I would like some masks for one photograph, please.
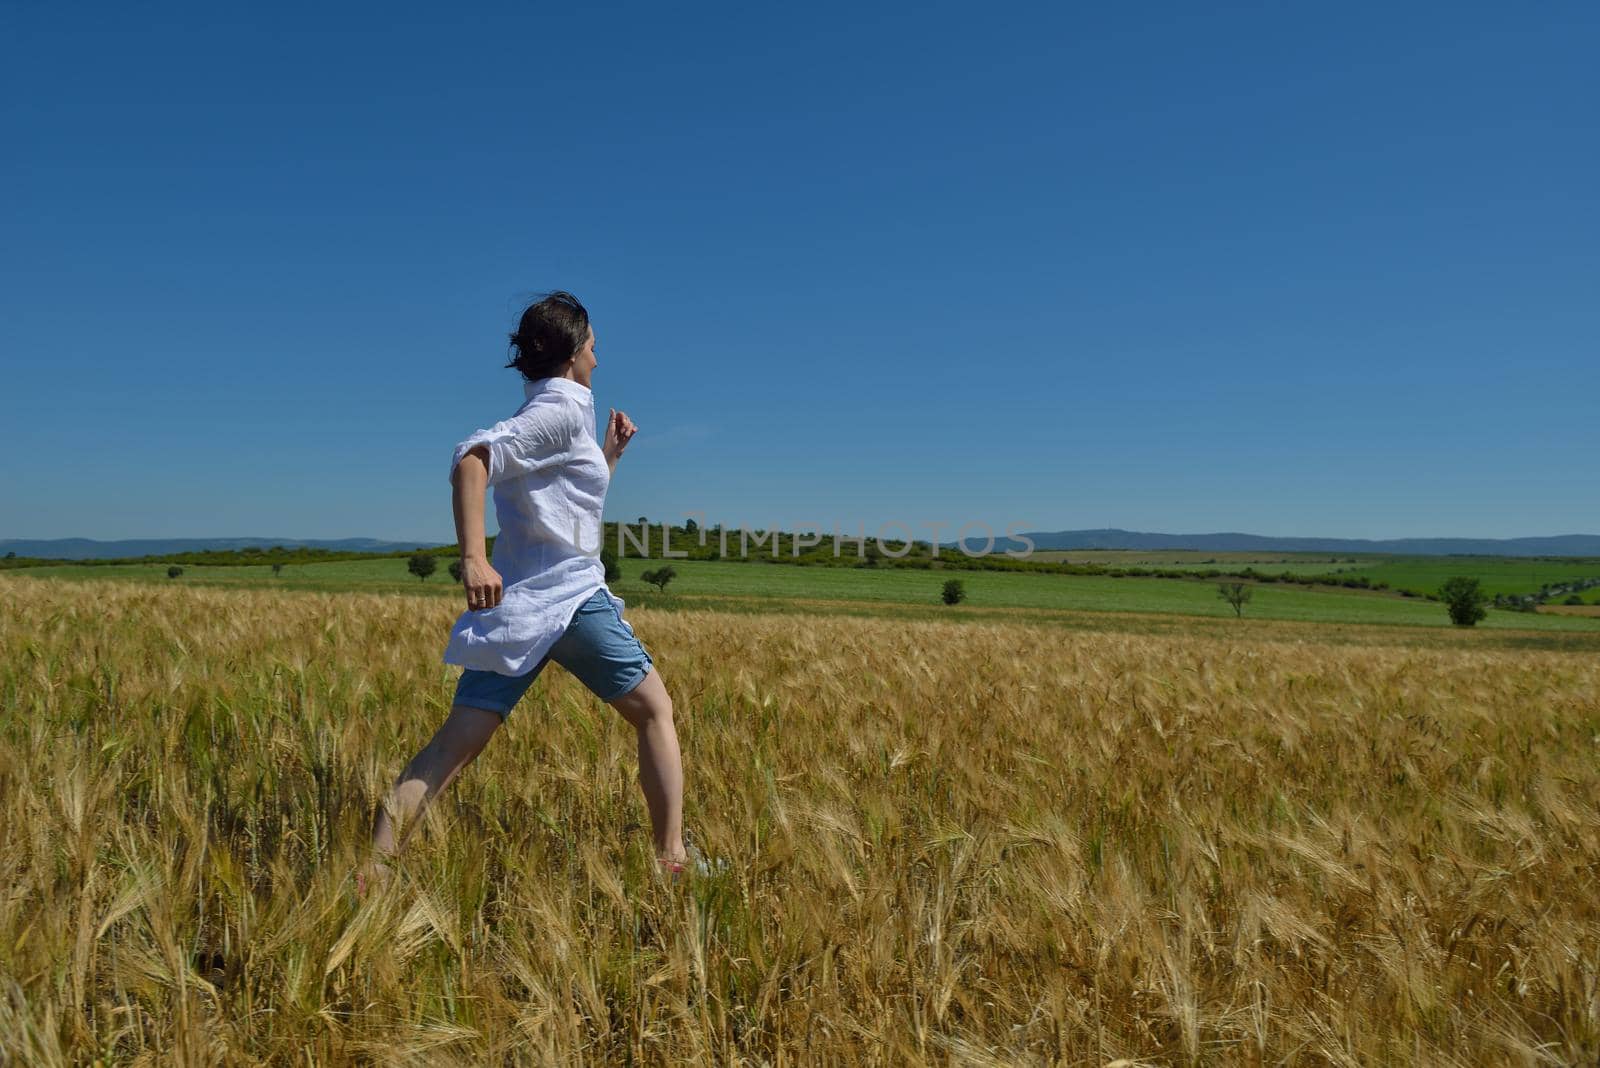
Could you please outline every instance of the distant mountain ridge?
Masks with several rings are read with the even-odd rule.
[[[1199,534],[1163,534],[1107,529],[1026,533],[1036,550],[1072,550],[1105,549],[1148,551],[1168,550],[1363,553],[1388,553],[1418,555],[1578,556],[1600,556],[1600,535],[1579,534],[1501,539],[1451,538],[1356,539],[1311,537],[1276,537],[1234,532]],[[995,552],[1024,548],[1019,541],[997,537]]]
[[[245,537],[241,538],[198,538],[99,540],[79,538],[55,539],[0,539],[0,556],[13,551],[17,556],[72,560],[158,556],[185,552],[228,551],[248,548],[303,547],[346,552],[393,552],[441,544],[433,541],[390,541],[367,538],[322,539],[270,538]]]
[[[1362,553],[1388,553],[1418,555],[1573,556],[1600,556],[1600,535],[1579,534],[1503,539],[1444,538],[1364,539],[1266,536],[1235,532],[1196,534],[1163,534],[1108,528],[1100,529],[1026,533],[1036,551],[1108,549],[1142,551],[1192,550],[1206,552],[1227,551]],[[213,550],[229,551],[247,548],[304,547],[349,552],[393,552],[446,544],[434,541],[398,541],[363,538],[330,539],[244,538],[129,539],[106,541],[79,538],[57,539],[0,539],[0,556],[12,551],[18,556],[70,560],[124,558]],[[993,552],[1023,549],[1022,542],[997,536]],[[969,538],[968,545],[976,551],[982,541]],[[940,541],[950,546],[948,535]]]

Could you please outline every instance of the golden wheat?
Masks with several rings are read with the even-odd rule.
[[[1319,1064],[1594,1063],[1600,1049],[1600,668],[1591,655],[1501,650],[1461,641],[1318,644],[1315,627],[1218,635],[1099,633],[1029,625],[629,610],[674,696],[689,782],[688,825],[728,871],[678,888],[656,883],[628,727],[555,667],[439,805],[388,886],[359,902],[350,888],[373,808],[401,766],[447,712],[455,671],[438,661],[454,605],[430,598],[209,590],[0,578],[0,1055],[21,1064],[897,1064],[1264,1063]]]

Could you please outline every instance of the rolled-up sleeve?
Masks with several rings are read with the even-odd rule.
[[[481,445],[488,451],[488,484],[492,486],[506,480],[560,465],[570,457],[577,425],[567,404],[544,404],[534,406],[509,419],[475,432],[455,446],[450,466],[450,477],[453,482],[456,468],[468,452]]]

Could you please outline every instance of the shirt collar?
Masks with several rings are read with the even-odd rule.
[[[552,390],[568,394],[587,404],[592,404],[593,396],[591,389],[574,380],[561,377],[547,377],[534,380],[524,380],[525,399],[531,400],[535,395],[546,390]]]

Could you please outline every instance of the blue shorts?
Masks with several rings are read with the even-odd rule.
[[[580,680],[602,701],[610,702],[632,691],[652,668],[653,660],[619,613],[607,590],[599,589],[578,608],[566,630],[540,662],[528,673],[516,677],[473,668],[465,668],[456,688],[454,703],[494,711],[505,718],[548,663],[553,660]]]

